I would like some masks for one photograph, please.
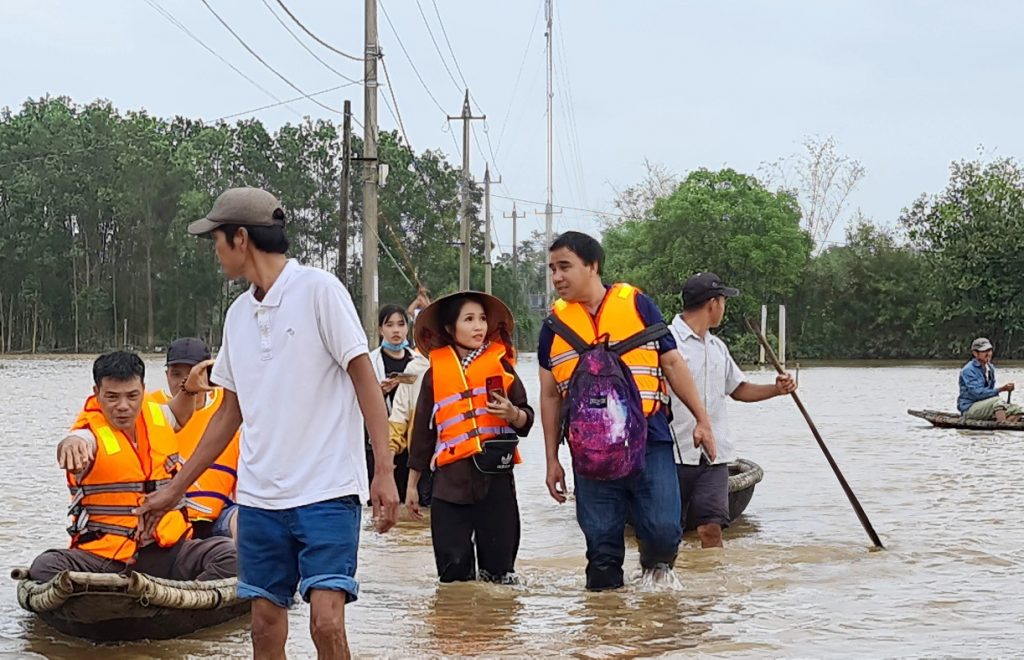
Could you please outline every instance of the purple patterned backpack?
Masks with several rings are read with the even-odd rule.
[[[620,356],[670,332],[664,323],[659,323],[613,346],[609,345],[607,338],[592,345],[587,343],[571,328],[552,314],[544,322],[571,346],[580,357],[569,381],[561,410],[561,437],[568,442],[576,475],[595,480],[612,480],[625,478],[637,474],[644,469],[648,429],[640,394],[630,370]]]

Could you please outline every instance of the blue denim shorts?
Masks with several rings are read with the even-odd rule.
[[[307,603],[310,598],[310,591],[317,589],[346,592],[346,603],[357,600],[358,584],[355,577],[362,508],[358,497],[354,495],[281,510],[269,510],[239,505],[237,546],[239,570],[238,595],[242,598],[264,598],[285,609],[293,605],[296,588]]]

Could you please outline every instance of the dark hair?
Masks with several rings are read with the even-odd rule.
[[[467,292],[450,297],[441,302],[438,314],[439,327],[443,338],[450,344],[455,344],[455,340],[454,335],[448,330],[449,326],[454,328],[463,307],[470,302],[477,302],[487,312],[487,306],[483,298],[471,292]]]
[[[264,226],[244,226],[254,246],[262,252],[285,254],[291,245],[284,229],[284,214],[280,208],[274,211],[274,219],[282,221],[280,225]],[[242,225],[232,224],[222,224],[214,231],[222,231],[230,246],[234,247],[234,237]]]
[[[687,304],[683,298],[683,311],[693,311],[701,309],[720,296],[713,296],[703,300],[699,302]]]
[[[127,351],[114,351],[99,356],[95,361],[93,367],[94,384],[99,387],[103,379],[108,378],[118,381],[129,381],[137,377],[144,383],[145,371],[145,366],[141,358],[135,353]]]
[[[378,327],[383,326],[388,319],[395,314],[400,314],[407,324],[409,323],[408,314],[404,308],[395,304],[388,304],[381,307],[378,316]]]
[[[598,275],[602,274],[604,251],[599,241],[585,233],[574,231],[567,231],[558,236],[549,248],[550,252],[565,248],[577,255],[587,267],[596,263]]]

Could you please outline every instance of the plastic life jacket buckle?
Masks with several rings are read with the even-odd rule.
[[[66,529],[66,530],[70,536],[75,537],[87,528],[87,524],[89,520],[89,513],[81,505],[77,505],[73,508],[77,510],[74,514],[70,514],[75,516],[74,520]]]
[[[83,489],[79,488],[70,503],[67,515],[72,516],[76,516],[82,511],[82,507],[81,503],[84,498],[85,494]]]
[[[157,482],[153,480],[148,480],[143,482],[142,483],[143,489],[143,493],[148,494],[155,492],[157,489]]]

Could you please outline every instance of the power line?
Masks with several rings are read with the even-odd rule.
[[[541,0],[538,4],[530,34],[523,55],[513,88],[508,108],[507,108],[498,137],[498,145],[496,151],[500,152],[501,145],[512,109],[515,103],[516,95],[526,63],[533,37],[536,31],[540,10],[543,5],[544,0]]]
[[[279,17],[267,0],[262,0],[263,4],[274,17],[289,34],[294,38],[296,42],[323,66],[341,78],[354,83],[361,83],[361,80],[357,80],[346,75],[334,68],[319,56],[303,42],[301,38]]]
[[[563,205],[552,202],[552,206],[562,209],[590,213],[601,216],[615,217],[630,220],[646,220],[645,218],[618,213],[597,210],[593,209]],[[492,193],[493,197],[530,204],[543,206],[547,202],[543,202],[505,195],[500,195]]]
[[[220,16],[212,7],[207,0],[201,0],[204,5],[215,17],[235,38],[245,49],[263,65],[296,91],[309,98],[309,95],[270,65],[243,40]],[[323,108],[335,114],[342,114],[341,112],[322,103],[314,98],[310,97],[309,100]]]
[[[581,152],[576,119],[574,97],[568,63],[568,59],[565,48],[564,29],[558,32],[558,54],[562,64],[565,92],[560,100],[567,118],[569,129],[570,146],[574,149],[571,154],[575,160],[575,166],[579,182],[579,192],[586,203],[586,187],[583,172],[583,161]],[[560,13],[560,5],[555,5],[555,10],[558,15],[559,22],[564,25]]]
[[[495,169],[501,179],[501,169],[498,165],[497,161],[497,157],[491,141],[489,129],[489,125],[485,119],[483,128],[489,152],[491,156],[491,162],[494,163]]]
[[[215,51],[192,32],[183,24],[154,0],[146,0],[147,4],[168,21],[180,30],[255,87],[276,101],[280,101],[280,98],[265,88]],[[303,115],[289,105],[290,110],[300,117]]]
[[[436,51],[449,77],[458,91],[462,92],[465,86],[460,86],[454,75],[449,67],[445,57],[442,52],[431,28],[427,18],[423,10],[420,0],[416,0],[416,4],[425,26]]]
[[[104,143],[80,147],[62,152],[51,153],[16,161],[0,163],[0,168],[6,168],[52,158],[70,155],[81,152],[90,151],[99,147],[111,144],[112,143]]]
[[[400,130],[407,145],[411,150],[411,145],[403,123],[394,92],[385,60],[381,57],[380,61],[384,75],[385,81],[394,106],[394,114]],[[387,100],[385,96],[385,101]]]
[[[252,113],[276,107],[290,103],[329,93],[361,83],[363,81],[354,81],[311,93],[307,95],[281,101],[277,103],[270,104],[220,117],[211,121],[214,123]],[[352,117],[353,121],[359,124],[358,120]]]
[[[378,6],[382,11],[388,24],[400,47],[420,83],[431,99],[444,116],[447,116],[447,112],[431,91],[416,67],[414,62],[401,39],[383,3],[381,1]]]
[[[287,7],[282,0],[276,0],[282,8],[296,24],[312,38],[320,44],[335,53],[354,61],[364,62],[366,58],[354,56],[337,49],[321,39],[307,28]]]
[[[468,88],[469,86],[459,64],[454,52],[437,5],[436,0],[431,0],[443,35],[456,68],[463,83],[464,88]]]

